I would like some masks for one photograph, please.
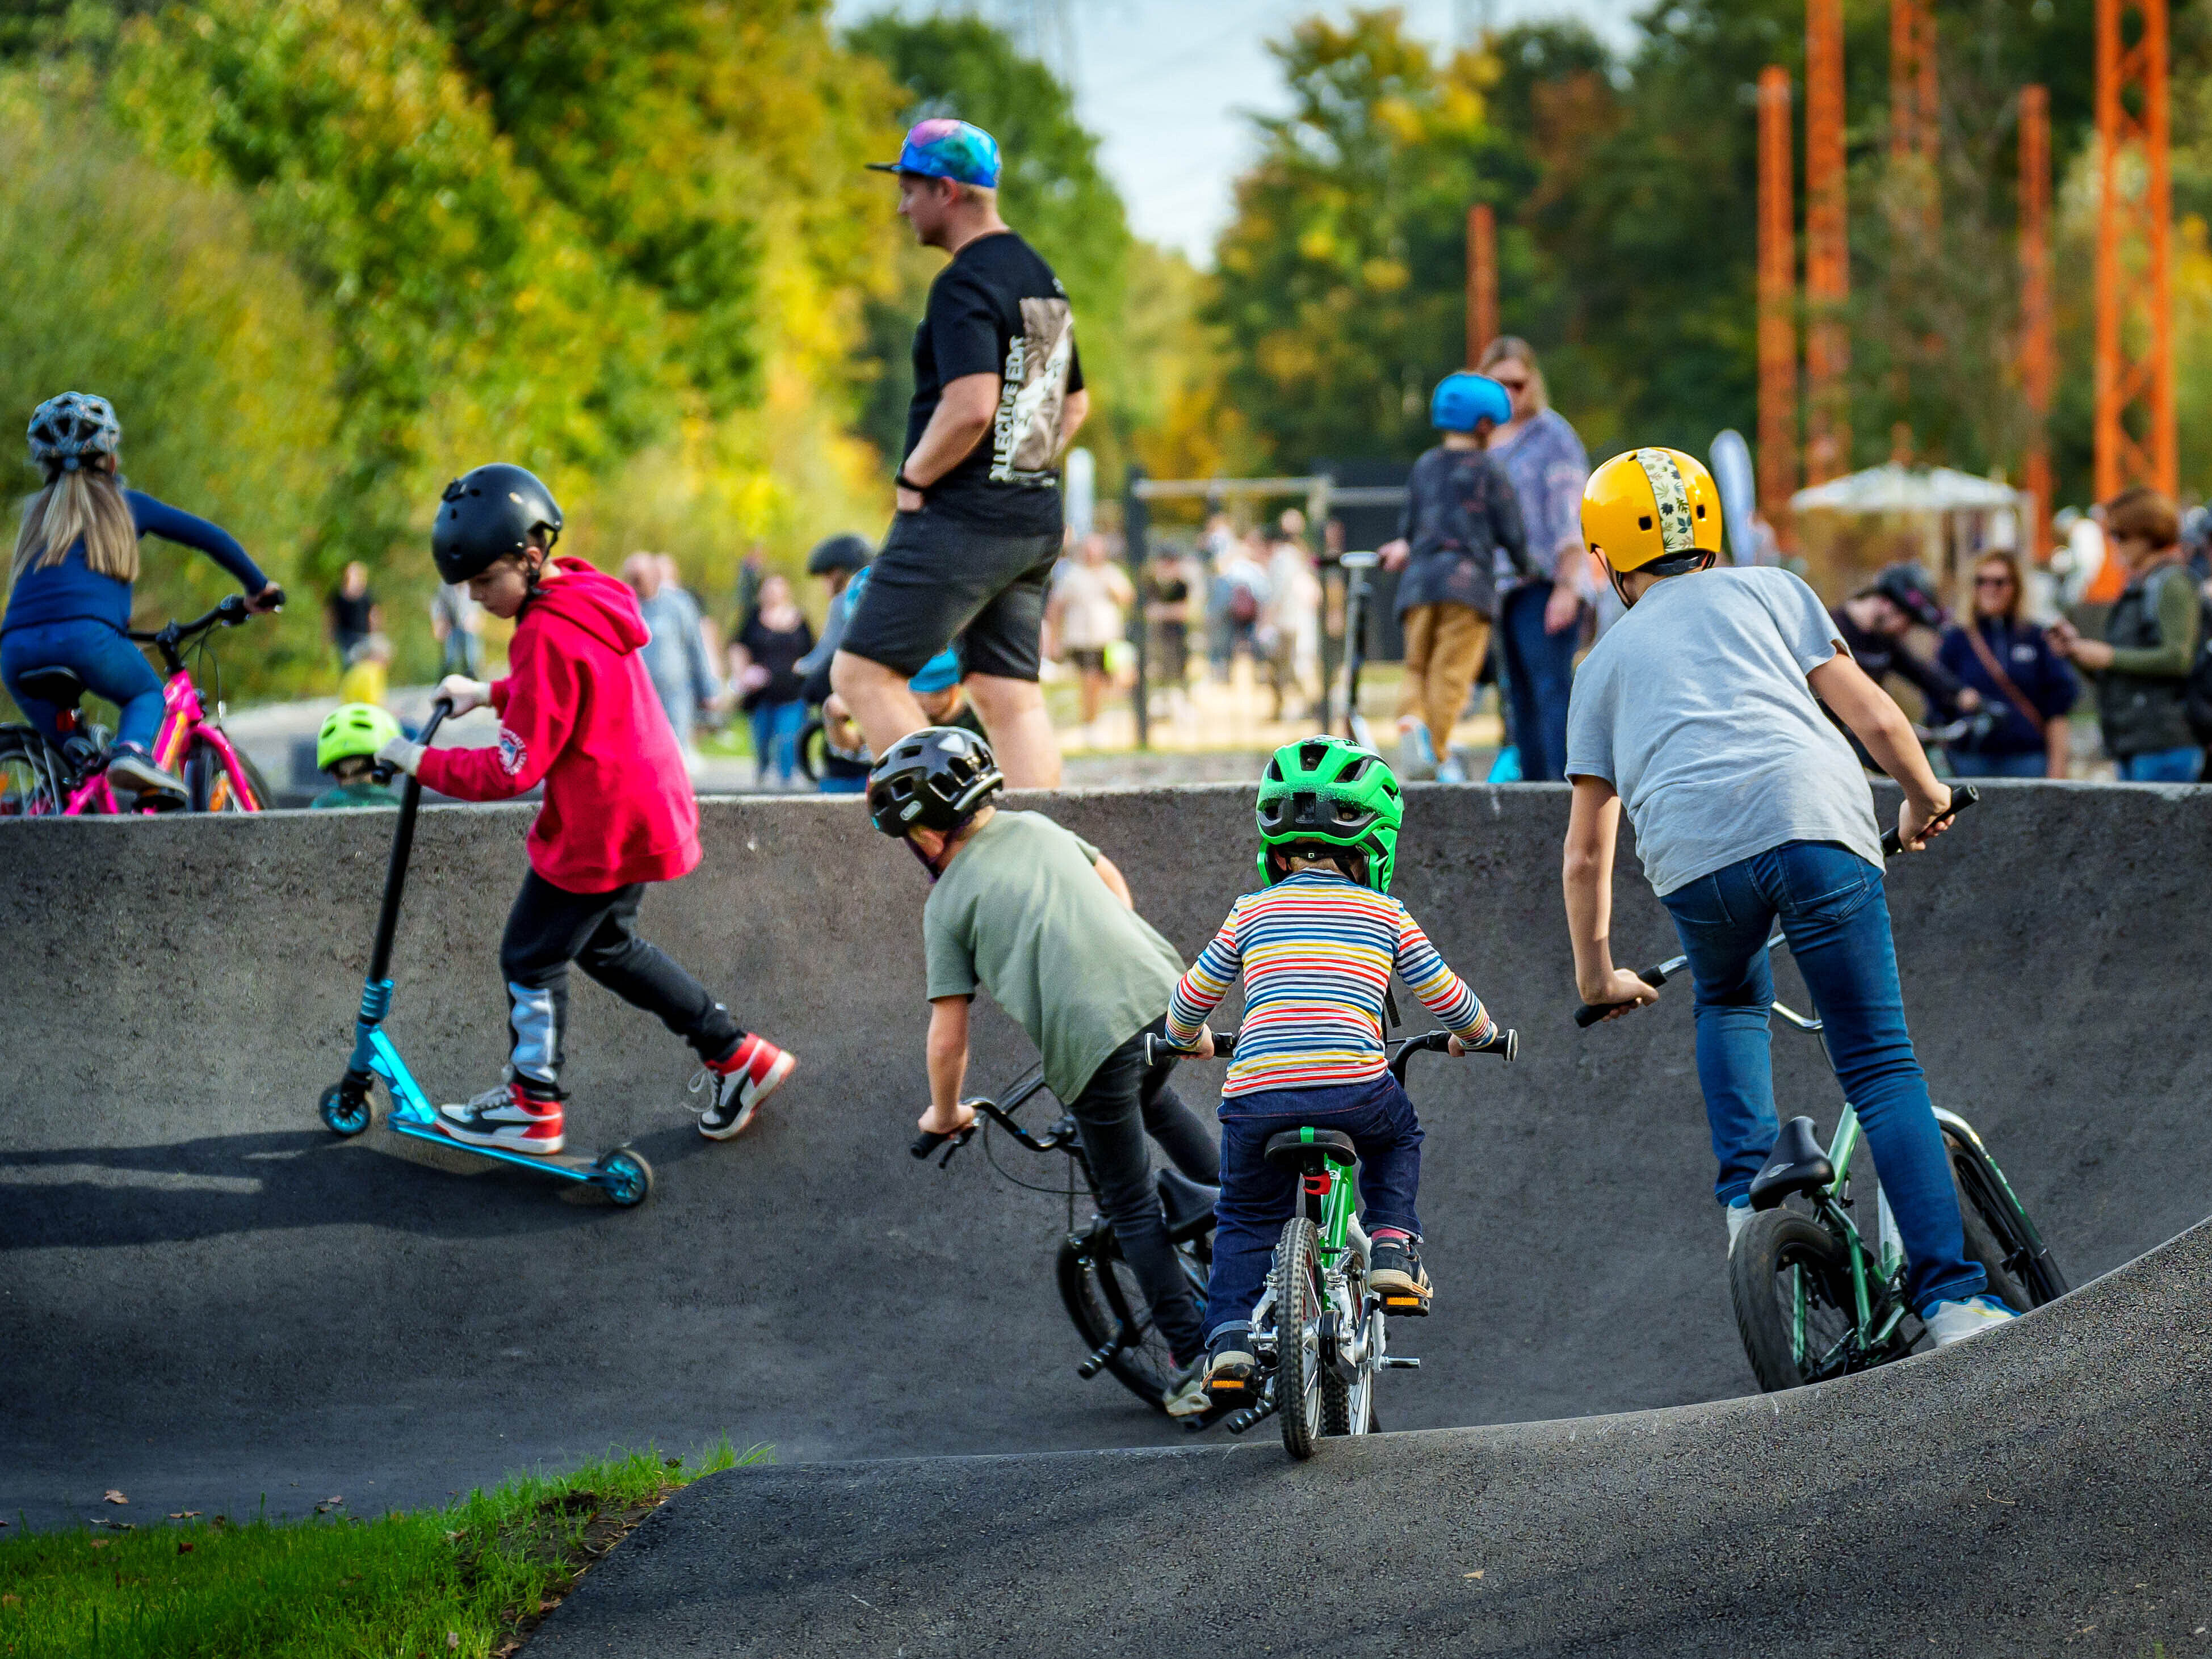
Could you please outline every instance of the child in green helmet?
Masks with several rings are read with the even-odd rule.
[[[311,809],[397,806],[400,799],[392,788],[375,781],[371,773],[377,751],[387,742],[400,738],[404,733],[395,718],[383,708],[372,704],[356,702],[343,704],[326,717],[318,734],[316,761],[318,769],[332,777],[333,785],[310,803]]]
[[[1360,1154],[1364,1225],[1370,1241],[1368,1283],[1393,1312],[1426,1314],[1432,1290],[1419,1261],[1420,1227],[1416,1209],[1421,1130],[1412,1103],[1388,1068],[1383,1044],[1383,1000],[1394,970],[1452,1036],[1451,1054],[1490,1040],[1496,1029],[1475,994],[1447,966],[1402,903],[1389,894],[1403,805],[1396,778],[1377,754],[1342,739],[1318,735],[1278,750],[1264,774],[1257,806],[1263,889],[1237,899],[1218,934],[1175,988],[1165,1023],[1170,1041],[1202,1056],[1213,1052],[1205,1019],[1242,973],[1246,1009],[1223,1091],[1220,1195],[1207,1307],[1207,1389],[1219,1401],[1250,1396],[1256,1369],[1249,1326],[1274,1243],[1296,1201],[1297,1176],[1268,1166],[1262,1151],[1271,1133],[1309,1125],[1349,1133]]]

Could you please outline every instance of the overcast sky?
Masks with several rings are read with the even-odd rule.
[[[1103,163],[1123,195],[1136,234],[1210,264],[1212,243],[1231,212],[1231,182],[1251,156],[1250,128],[1243,112],[1283,107],[1279,76],[1263,44],[1316,11],[1342,16],[1351,7],[1296,0],[1056,0],[1073,42],[1073,82],[1081,118],[1101,138]],[[1646,0],[1406,0],[1403,8],[1415,33],[1448,43],[1486,16],[1498,27],[1539,16],[1577,15],[1616,43],[1627,40],[1630,19]],[[1033,11],[1052,18],[1055,0],[908,0],[892,8],[883,0],[835,0],[834,15],[842,25],[893,8],[907,14],[973,11],[1007,24],[1022,40]],[[1059,54],[1048,34],[1047,61]]]

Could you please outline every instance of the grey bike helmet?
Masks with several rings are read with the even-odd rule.
[[[32,462],[50,472],[77,471],[88,459],[116,454],[121,436],[119,424],[110,404],[100,397],[69,391],[41,404],[33,413],[27,432]]]

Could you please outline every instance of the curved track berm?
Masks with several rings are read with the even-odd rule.
[[[780,1462],[1182,1443],[1108,1379],[1085,1384],[1049,1273],[1065,1203],[1014,1187],[971,1147],[944,1173],[905,1154],[923,1088],[919,872],[845,800],[710,801],[702,871],[647,900],[643,927],[803,1063],[747,1137],[710,1146],[690,1127],[687,1052],[656,1024],[580,981],[575,1000],[569,1133],[591,1149],[634,1137],[659,1177],[652,1201],[631,1212],[574,1202],[530,1175],[422,1166],[386,1131],[337,1142],[315,1121],[315,1098],[343,1064],[391,823],[374,812],[10,825],[0,853],[0,1515],[85,1519],[118,1486],[133,1510],[301,1509],[336,1493],[355,1510],[430,1500],[519,1467],[645,1443],[771,1442]],[[1729,1317],[1685,987],[1652,1012],[1589,1034],[1576,1032],[1556,875],[1566,791],[1537,786],[1413,789],[1398,891],[1524,1045],[1520,1063],[1415,1062],[1426,1133],[1423,1207],[1439,1304],[1381,1403],[1394,1429],[1571,1419],[1724,1399],[1751,1387]],[[1891,881],[1909,1011],[1939,1097],[1983,1129],[2077,1284],[2159,1245],[2212,1211],[2212,1147],[2204,1137],[2208,803],[2190,790],[1997,785],[1973,818]],[[453,1099],[495,1077],[505,1033],[495,955],[530,809],[452,807],[425,813],[395,964],[394,1036],[428,1087]],[[1042,804],[1123,864],[1146,913],[1188,956],[1251,878],[1249,789],[1227,787],[1064,796]],[[1836,1097],[1810,1042],[1777,1033],[1783,1098],[1832,1124]],[[1617,949],[1638,962],[1672,948],[1662,911],[1625,866]],[[974,1086],[988,1089],[1025,1064],[1027,1045],[994,1013],[980,1020]],[[1936,1459],[1908,1422],[1856,1453],[1891,1474]],[[1003,1148],[1004,1168],[1029,1181],[1060,1170]],[[1210,1105],[1218,1068],[1190,1066],[1186,1092]],[[1194,1540],[1212,1535],[1203,1510],[1164,1523]],[[1711,1522],[1735,1540],[1747,1495]],[[1378,1468],[1432,1442],[1387,1441]]]

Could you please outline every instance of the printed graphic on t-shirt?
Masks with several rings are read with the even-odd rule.
[[[1057,481],[1050,466],[1060,447],[1062,419],[1073,344],[1072,310],[1066,298],[1022,298],[1023,331],[1010,339],[1003,373],[1001,397],[994,422],[991,481],[1028,485],[1052,485]]]

